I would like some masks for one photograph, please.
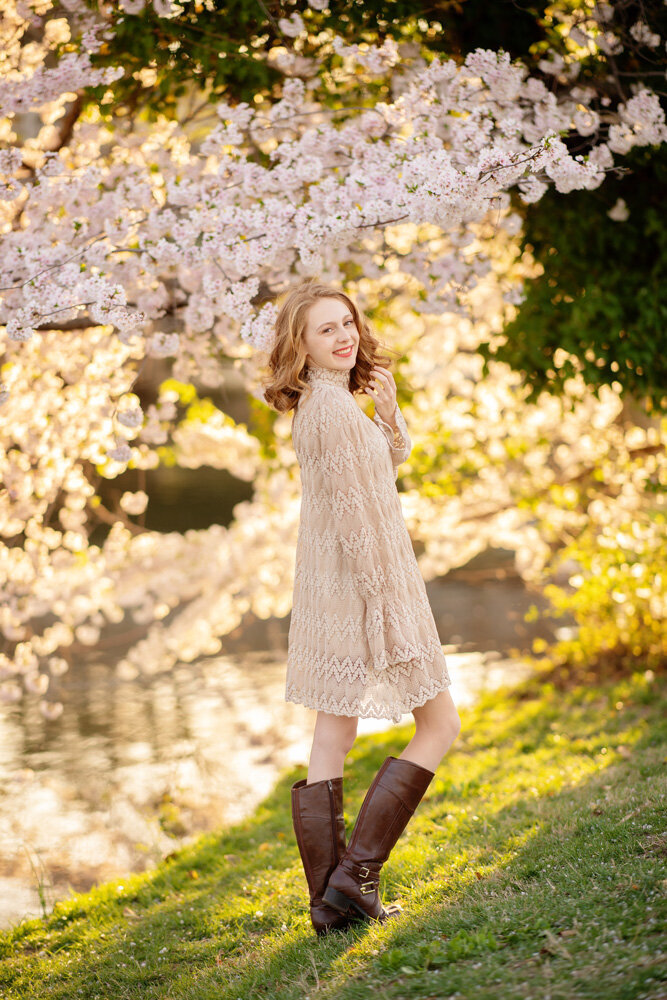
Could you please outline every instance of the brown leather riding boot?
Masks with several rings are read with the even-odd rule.
[[[351,919],[323,903],[322,897],[328,878],[345,851],[345,828],[343,814],[343,780],[341,776],[308,784],[305,779],[297,781],[291,788],[292,814],[295,834],[309,889],[311,921],[317,934],[321,935],[332,929],[346,929]]]
[[[424,794],[435,773],[410,761],[389,756],[384,762],[367,792],[345,853],[330,877],[323,897],[325,903],[341,913],[363,919],[384,921],[396,914],[396,905],[385,910],[379,896],[379,875],[381,869]]]

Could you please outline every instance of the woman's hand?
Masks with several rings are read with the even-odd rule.
[[[374,399],[376,412],[381,419],[390,425],[394,427],[394,415],[396,404],[397,390],[393,376],[389,370],[377,364],[370,372],[375,378],[363,389]]]

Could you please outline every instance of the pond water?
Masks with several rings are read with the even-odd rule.
[[[283,700],[289,617],[267,621],[247,620],[223,642],[224,652],[149,678],[126,682],[116,674],[114,650],[93,651],[60,680],[65,711],[55,722],[42,719],[35,701],[0,707],[0,927],[49,911],[56,900],[110,878],[151,868],[167,854],[205,831],[232,823],[249,814],[267,793],[283,769],[307,763],[316,712]],[[535,600],[516,579],[447,579],[427,583],[427,589],[452,677],[451,695],[458,706],[470,705],[481,691],[521,678],[530,668],[508,650],[529,647],[533,635],[548,635],[543,627],[525,626],[522,615]],[[391,728],[390,720],[360,720],[359,734]]]

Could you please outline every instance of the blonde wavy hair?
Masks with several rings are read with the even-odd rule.
[[[400,356],[398,352],[393,351],[375,337],[364,314],[345,293],[316,279],[308,279],[289,289],[281,307],[275,323],[275,342],[268,361],[269,374],[263,379],[264,397],[269,405],[281,413],[297,408],[301,395],[310,393],[311,387],[302,375],[306,366],[307,351],[303,342],[308,309],[321,298],[336,298],[346,304],[352,314],[359,336],[359,342],[355,364],[350,373],[350,391],[354,394],[364,389],[371,381],[371,370],[377,363],[386,366],[392,359],[391,355]]]

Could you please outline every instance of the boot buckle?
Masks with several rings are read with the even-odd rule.
[[[360,884],[360,891],[362,894],[366,894],[374,892],[377,887],[376,883],[372,882],[368,882]]]
[[[358,869],[358,874],[360,878],[366,878],[370,874],[370,870],[365,866],[363,866]]]

